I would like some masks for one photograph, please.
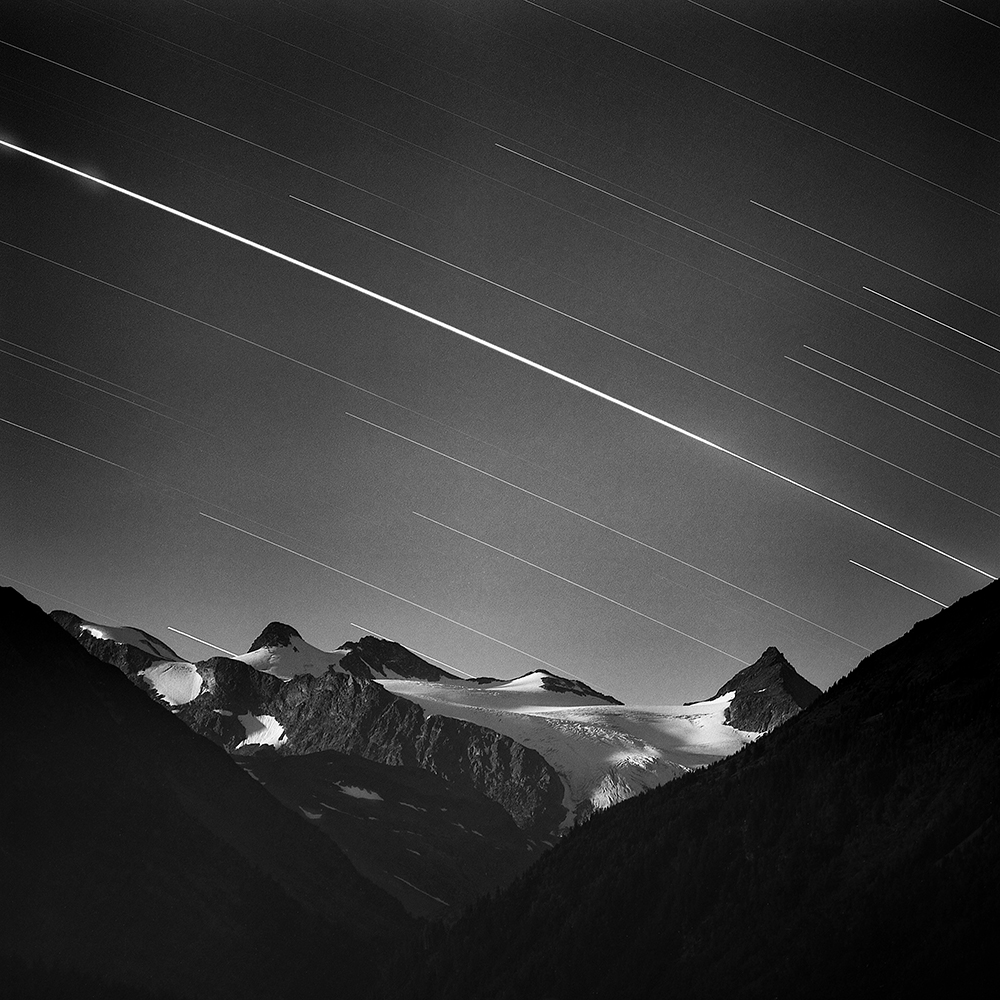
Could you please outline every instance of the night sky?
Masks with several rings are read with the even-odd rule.
[[[149,630],[192,660],[214,652],[171,628],[241,653],[270,619],[284,620],[325,650],[375,631],[471,674],[511,677],[547,664],[631,703],[662,704],[702,698],[773,644],[809,679],[826,688],[872,650],[1000,573],[1000,73],[1000,21],[994,3],[867,0],[826,2],[521,0],[370,2],[38,2],[4,4],[0,34],[0,139],[189,214],[464,331],[722,447],[723,451],[401,309],[6,147],[1,147],[0,578],[43,606]]]

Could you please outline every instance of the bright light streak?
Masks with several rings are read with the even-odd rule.
[[[412,514],[504,555],[566,583],[636,615],[736,661],[748,666],[749,662],[710,644],[625,604],[598,592],[505,550],[413,510]]]
[[[501,289],[552,312],[604,335],[688,373],[709,383],[765,408],[872,458],[965,502],[998,516],[997,512],[991,510],[965,497],[937,484],[869,451],[823,429],[731,386],[648,349],[579,318],[526,295],[514,289],[416,247],[336,213],[294,196],[290,195],[291,199],[352,225],[362,230],[385,239],[391,242]],[[840,638],[844,638],[836,633],[832,633]]]
[[[753,256],[625,198],[564,171],[558,169],[496,142],[497,147],[588,188],[592,189],[648,215],[707,241],[720,248],[735,254],[864,313],[937,346],[980,367],[999,374],[1000,372],[909,328],[846,298]]]
[[[279,544],[263,536],[253,533],[200,511],[202,516],[305,560],[376,591],[391,597],[498,644],[555,670],[565,672],[560,668],[530,653],[433,610],[330,565],[288,547]]]
[[[174,208],[4,140],[0,139],[0,145],[87,180],[245,245],[377,301],[527,366],[710,448],[892,532],[990,579],[998,579],[992,574],[884,522],[720,445],[587,384],[372,290]]]
[[[404,646],[407,650],[420,656],[427,660],[432,661],[469,678],[473,678],[473,674],[469,674],[438,658],[409,646]],[[351,626],[375,636],[386,641],[395,642],[395,641],[367,626],[361,625],[357,623],[351,622]]]
[[[1000,142],[1000,140],[991,135],[897,92],[861,75],[746,23],[705,5],[695,0],[687,1],[702,9],[725,19],[787,47],[881,90],[906,102],[980,135],[995,142]]]
[[[527,459],[509,452],[495,444],[460,430],[447,423],[312,365],[187,313],[91,274],[0,239],[0,244],[4,245],[111,288],[253,347],[354,389],[362,393],[431,422],[518,460],[540,468],[544,468]]]
[[[849,560],[850,563],[891,583],[938,605],[943,608],[947,608],[947,605],[889,577],[853,560]]]
[[[553,507],[572,515],[699,573],[817,628],[868,652],[873,651],[815,622],[801,616],[759,595],[744,589],[695,565],[599,521],[541,495],[399,433],[348,412],[346,415],[377,429],[503,484]]]
[[[956,419],[993,437],[1000,439],[999,435],[979,425],[907,391],[899,387],[814,348],[804,345],[805,349],[809,350],[883,385]]]
[[[224,653],[228,656],[234,658],[238,655],[229,650],[171,626],[167,626],[168,630],[172,631],[209,647]]]
[[[996,458],[1000,458],[1000,454],[988,450],[923,418],[890,403],[802,362],[785,355],[786,359],[838,384],[848,388],[887,407],[918,421],[975,449]]]
[[[362,230],[382,238],[493,286],[569,320],[583,326],[674,367],[769,410],[828,436],[833,437],[819,428],[761,400],[654,351],[648,349],[587,321],[520,292],[510,287],[497,282],[473,271],[469,270],[442,258],[343,216],[291,195],[292,199],[354,226]],[[725,244],[712,240],[710,241],[728,249]],[[682,226],[686,230],[697,235],[702,235]]]
[[[1000,212],[959,193],[904,167],[783,112],[652,53],[544,6],[532,0],[523,1],[554,16],[559,17],[584,29],[657,61],[691,77],[816,133],[932,186],[957,198],[995,215],[1000,215]]]
[[[962,336],[990,349],[1000,353],[1000,349],[989,343],[964,332],[948,324],[929,315],[919,311],[866,286],[863,286],[864,290],[882,298],[906,310],[931,321]]]
[[[1000,318],[1000,314],[968,299],[959,294],[889,262],[857,247],[772,208],[754,200],[749,200],[751,204],[843,246],[853,250],[898,272],[904,274],[990,314]]]

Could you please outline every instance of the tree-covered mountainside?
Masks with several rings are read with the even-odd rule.
[[[456,927],[440,930],[400,968],[407,996],[425,998],[560,998],[675,995],[700,997],[905,996],[954,993],[991,977],[1000,884],[998,719],[1000,635],[1000,583],[994,583],[924,622],[868,658],[805,711],[732,757],[611,809],[574,831],[497,899],[482,901]]]

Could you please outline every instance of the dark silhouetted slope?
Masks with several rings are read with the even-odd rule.
[[[366,881],[328,839],[269,795],[218,747],[192,731],[110,667],[88,654],[73,638],[13,590],[0,589],[0,610],[9,623],[0,653],[0,680],[4,694],[3,808],[0,812],[0,854],[3,872],[1,952],[27,963],[56,963],[56,980],[75,969],[80,978],[192,997],[281,996],[340,985],[343,995],[366,995],[392,943],[410,932],[410,922],[396,902]]]
[[[801,713],[727,760],[601,813],[573,832],[495,901],[485,901],[401,970],[411,980],[404,996],[426,998],[614,997],[625,989],[630,997],[841,997],[848,995],[903,997],[960,994],[992,979],[1000,879],[998,712],[1000,700],[1000,583],[995,583],[948,608],[867,659]]]

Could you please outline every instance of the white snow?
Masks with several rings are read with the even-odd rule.
[[[288,646],[276,646],[264,647],[232,658],[247,664],[261,672],[270,674],[287,681],[293,677],[304,674],[315,676],[323,676],[330,669],[342,673],[347,672],[338,666],[340,661],[349,651],[324,652],[306,642],[298,636],[292,636]]]
[[[168,661],[180,661],[177,653],[164,643],[154,637],[148,636],[138,629],[127,627],[115,627],[86,622],[81,622],[80,628],[99,638],[133,646],[147,653]]]
[[[725,725],[723,714],[735,695],[731,691],[711,701],[682,706],[620,706],[563,692],[547,691],[541,685],[543,675],[537,672],[511,681],[482,685],[461,681],[379,680],[384,689],[420,704],[427,716],[440,715],[461,719],[497,731],[540,753],[564,779],[567,814],[564,826],[573,825],[577,809],[600,809],[728,755],[756,737]]]
[[[247,736],[235,749],[239,749],[244,746],[257,744],[275,746],[281,746],[286,740],[282,726],[273,716],[265,715],[257,717],[249,713],[238,716],[239,720],[243,725]]]
[[[407,807],[416,811],[425,812],[428,810],[423,807],[421,807],[404,802],[401,801],[399,804],[403,806]]]
[[[312,820],[318,820],[322,818],[322,813],[315,813],[311,812],[300,806],[299,808],[302,813],[308,818]]]
[[[377,801],[383,801],[382,796],[375,792],[360,787],[336,783],[341,792],[355,798]]]
[[[158,661],[138,674],[170,705],[175,706],[184,705],[198,697],[202,688],[203,678],[194,665],[184,661]]]

